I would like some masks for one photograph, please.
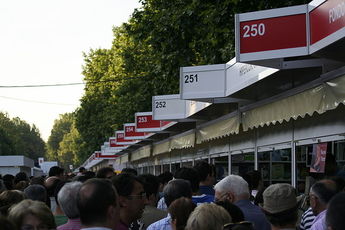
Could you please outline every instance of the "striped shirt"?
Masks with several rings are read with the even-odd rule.
[[[309,207],[302,215],[301,220],[300,227],[299,225],[300,230],[308,230],[310,229],[315,218],[315,217],[312,211],[311,207]]]

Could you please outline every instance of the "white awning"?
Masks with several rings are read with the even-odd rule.
[[[140,159],[150,157],[151,153],[151,146],[149,145],[147,145],[131,153],[131,161],[135,161]]]
[[[307,114],[311,116],[314,112],[321,114],[329,110],[335,109],[340,103],[345,103],[345,76],[342,76],[311,89],[307,90],[303,92],[265,105],[242,113],[242,121],[244,132],[251,128],[263,127],[265,125],[280,123],[284,121],[289,121],[291,118],[296,120],[299,116],[303,118]]]
[[[123,164],[128,162],[128,154],[124,154],[126,155],[122,155],[120,158],[120,163]]]
[[[170,140],[168,140],[161,143],[155,144],[153,146],[153,156],[154,156],[168,152],[169,152],[170,144]]]
[[[240,116],[237,115],[230,117],[224,119],[222,118],[215,122],[210,123],[210,125],[197,129],[197,144],[214,139],[219,138],[233,134],[238,134],[239,132],[239,117]]]
[[[182,149],[192,147],[194,147],[195,143],[195,130],[191,130],[173,137],[172,138],[170,142],[170,151],[174,149]]]

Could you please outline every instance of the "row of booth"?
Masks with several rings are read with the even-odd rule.
[[[229,174],[243,174],[252,170],[259,170],[266,185],[279,182],[286,182],[296,186],[303,186],[310,172],[323,174],[326,170],[336,172],[345,168],[345,0],[315,0],[308,4],[283,8],[246,13],[236,15],[235,31],[236,43],[236,57],[225,64],[180,67],[180,94],[152,96],[152,112],[139,112],[134,115],[135,122],[124,124],[123,129],[115,131],[115,135],[105,142],[99,151],[95,151],[83,165],[92,170],[111,165],[118,170],[124,167],[134,167],[141,173],[159,174],[165,171],[173,172],[180,167],[191,167],[199,160],[206,160],[216,166],[218,180]]]

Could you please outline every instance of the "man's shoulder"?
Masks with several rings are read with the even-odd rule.
[[[171,227],[171,218],[169,214],[167,217],[155,222],[148,226],[147,230],[169,230],[173,229]]]

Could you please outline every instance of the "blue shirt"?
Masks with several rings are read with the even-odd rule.
[[[199,205],[203,203],[210,203],[214,202],[214,198],[215,200],[214,196],[210,195],[202,194],[203,195],[196,196],[192,196],[192,200],[194,204],[195,203],[197,205]]]
[[[167,217],[160,220],[156,222],[155,222],[148,226],[147,230],[172,230],[171,221],[171,217],[169,213]]]
[[[269,222],[267,220],[265,215],[261,209],[257,206],[253,204],[248,200],[240,200],[234,203],[234,204],[240,208],[244,215],[245,219],[246,220],[254,223],[254,229],[257,230],[271,230],[271,226]]]
[[[211,186],[201,185],[203,186],[199,186],[199,194],[205,194],[215,196],[215,191]]]

